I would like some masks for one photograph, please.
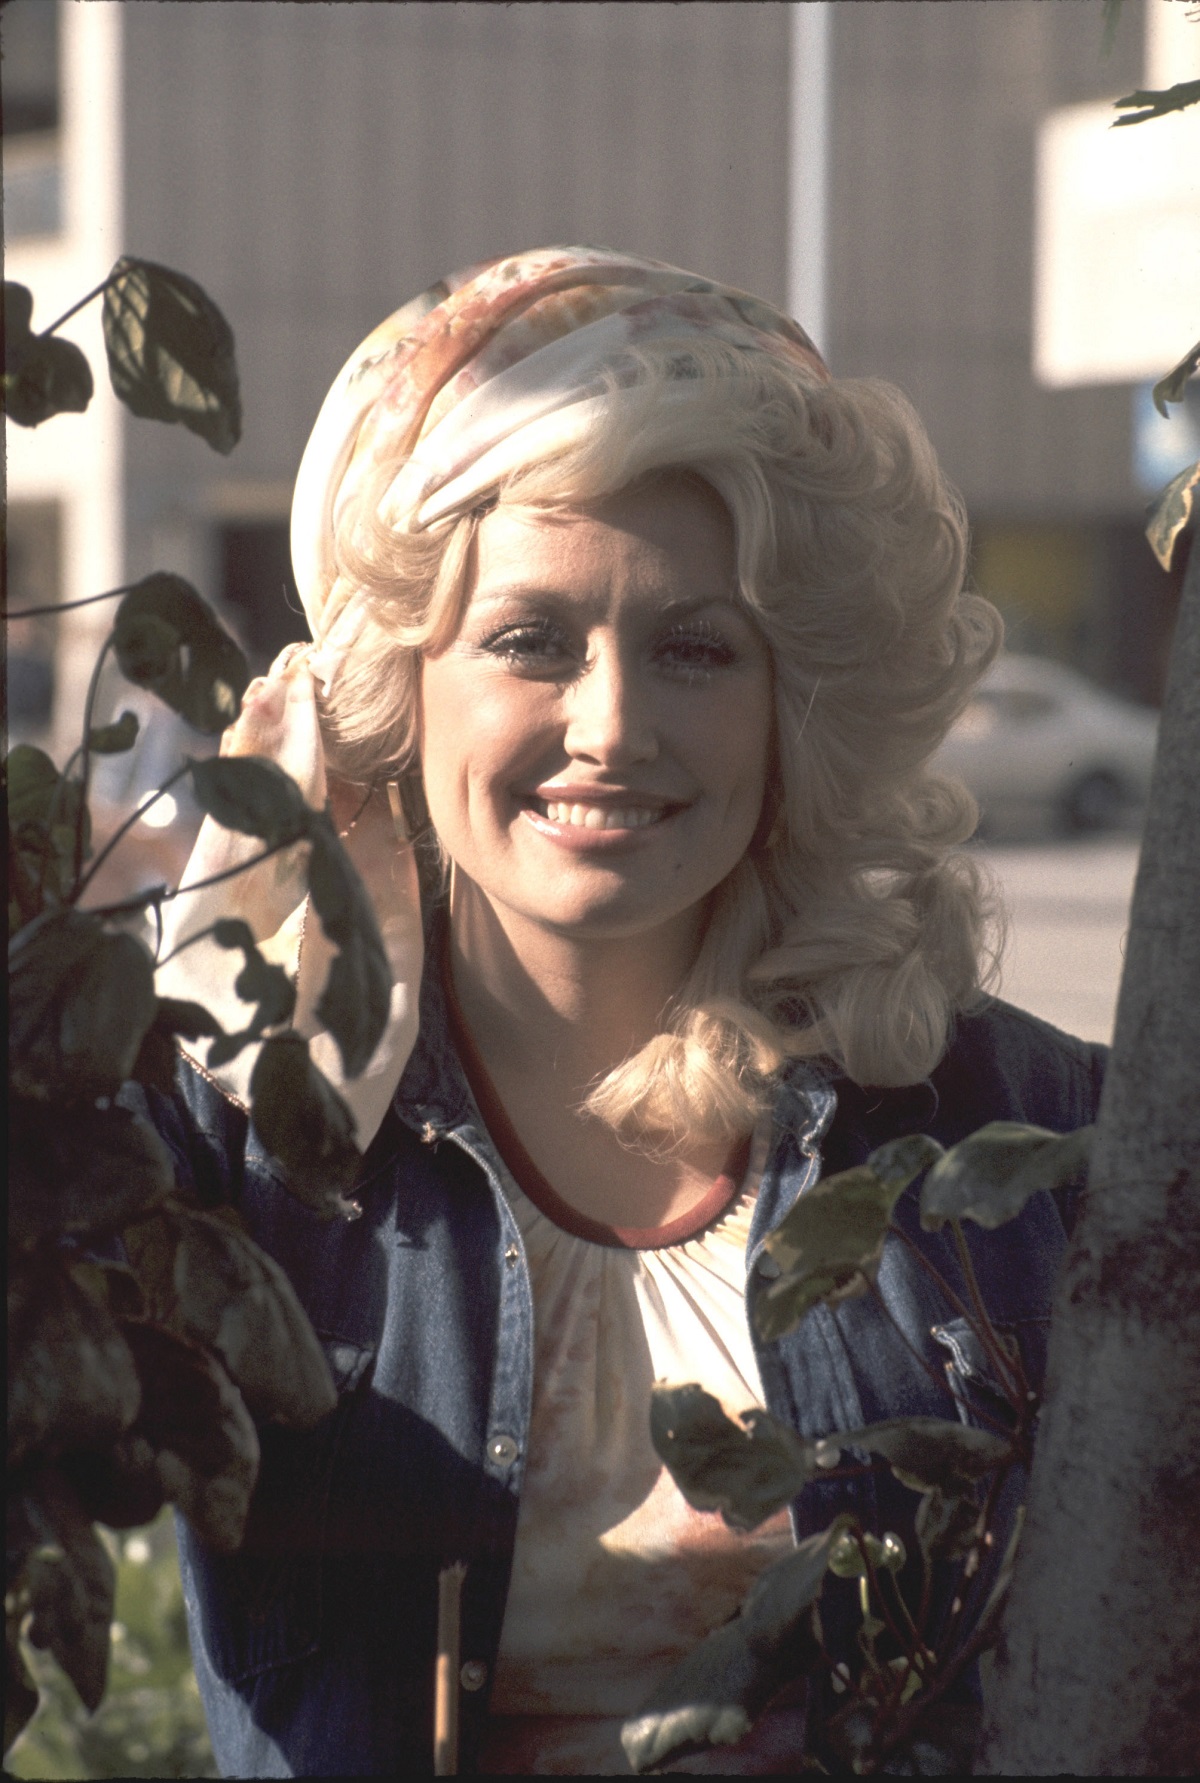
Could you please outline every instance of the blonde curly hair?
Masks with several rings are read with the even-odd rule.
[[[496,503],[572,511],[667,471],[702,477],[724,501],[734,522],[740,597],[769,645],[774,665],[776,769],[755,843],[713,895],[701,950],[658,1035],[594,1086],[584,1107],[630,1139],[668,1143],[686,1133],[722,1136],[745,1132],[771,1097],[773,1079],[788,1058],[826,1059],[865,1085],[900,1085],[923,1079],[943,1055],[954,1013],[976,1000],[994,959],[989,957],[990,892],[978,865],[957,850],[976,824],[976,807],[963,787],[929,772],[928,761],[1001,644],[1001,619],[989,603],[964,588],[968,533],[961,501],[944,479],[916,411],[896,388],[876,379],[817,380],[780,357],[705,340],[645,344],[612,373],[602,416],[582,443],[514,472],[495,492]],[[422,803],[418,751],[420,662],[455,637],[468,597],[469,550],[479,510],[415,535],[392,531],[378,517],[379,498],[399,467],[387,464],[339,519],[335,542],[341,593],[356,593],[366,614],[361,634],[322,704],[322,721],[332,764],[358,782],[400,778],[410,810]]]

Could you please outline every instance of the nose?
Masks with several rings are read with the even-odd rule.
[[[584,673],[566,690],[567,718],[564,746],[572,758],[607,768],[621,768],[655,759],[659,748],[651,691],[633,665],[624,660],[617,646],[605,642],[597,646]]]

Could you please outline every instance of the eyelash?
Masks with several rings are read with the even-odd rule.
[[[731,666],[737,661],[737,651],[725,635],[707,621],[693,621],[674,626],[656,643],[655,656],[669,670],[685,680],[695,682],[722,668]],[[548,619],[538,619],[503,628],[481,640],[481,649],[515,668],[533,668],[553,659],[571,657],[572,651],[570,640],[561,628]],[[673,651],[681,653],[672,662],[669,653]]]

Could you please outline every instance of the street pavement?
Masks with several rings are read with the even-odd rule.
[[[1139,843],[1137,836],[1121,835],[1093,839],[980,845],[977,852],[996,879],[1008,914],[1009,933],[1002,961],[999,995],[1085,1040],[1111,1041]]]

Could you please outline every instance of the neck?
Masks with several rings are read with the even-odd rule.
[[[661,1031],[663,1012],[693,964],[702,934],[703,912],[695,909],[651,932],[622,938],[582,939],[553,931],[493,903],[461,873],[455,873],[451,893],[451,967],[460,1006],[487,1067],[499,1066],[501,1076],[530,1073],[576,1104],[589,1086]]]

